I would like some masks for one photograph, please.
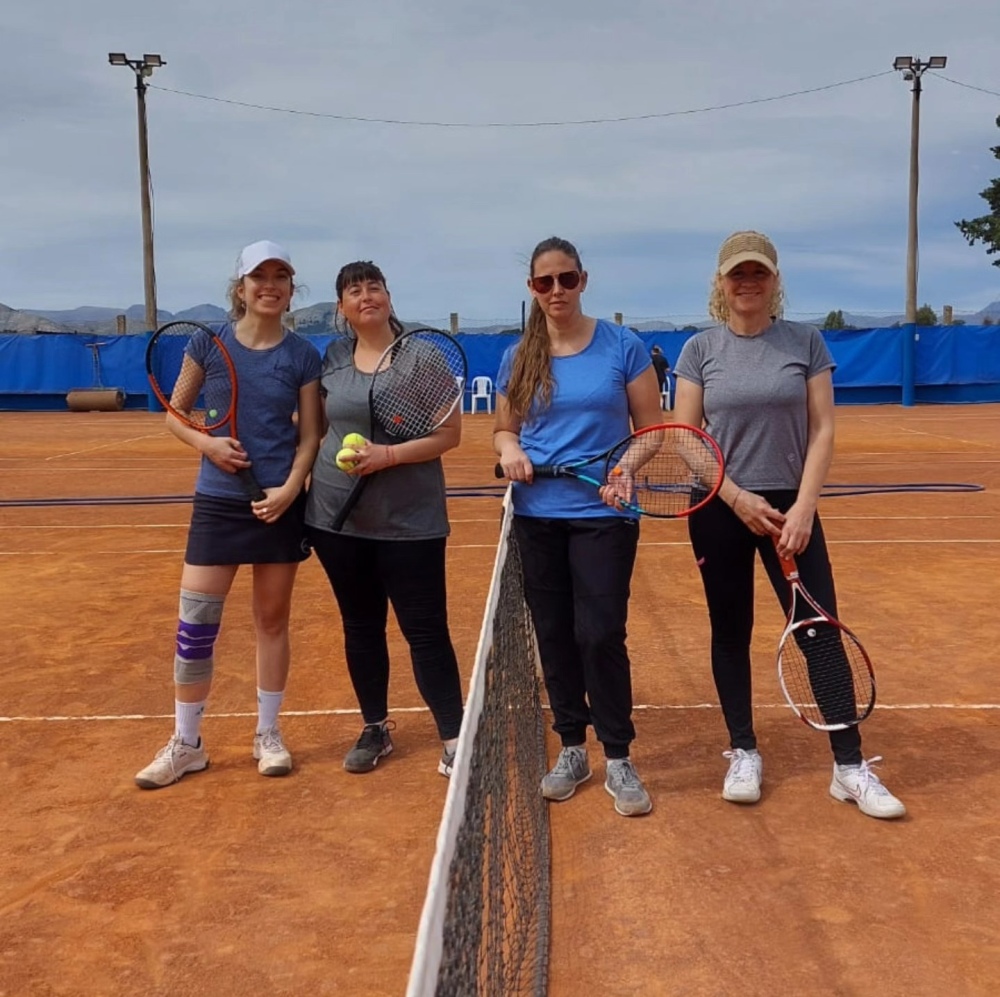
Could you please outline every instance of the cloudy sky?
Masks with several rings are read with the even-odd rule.
[[[331,299],[335,271],[346,261],[371,257],[383,267],[402,318],[444,322],[450,311],[484,324],[519,316],[527,257],[538,240],[555,233],[576,242],[591,276],[585,306],[592,315],[701,318],[717,245],[734,228],[759,228],[778,244],[792,316],[829,311],[902,312],[904,301],[911,92],[891,66],[895,55],[948,55],[948,69],[925,75],[921,112],[920,301],[973,311],[1000,297],[1000,272],[981,247],[969,248],[952,223],[988,210],[978,194],[1000,170],[988,148],[998,143],[1000,3],[995,0],[841,0],[836,4],[811,0],[629,0],[515,0],[489,5],[471,0],[371,0],[359,4],[249,1],[35,0],[5,6],[0,34],[0,219],[0,302],[15,308],[128,307],[143,295],[134,76],[107,63],[107,52],[160,53],[168,64],[151,78],[148,102],[159,305],[174,311],[202,302],[220,302],[239,247],[263,237],[288,245],[307,290],[297,304]],[[864,78],[861,82],[728,109],[704,110]],[[346,120],[337,117],[468,124],[493,127],[439,127]],[[642,120],[526,127],[495,125],[638,117]]]

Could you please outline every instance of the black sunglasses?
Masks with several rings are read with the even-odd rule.
[[[564,290],[574,290],[581,282],[581,273],[577,270],[571,270],[554,275],[543,275],[529,278],[529,284],[536,293],[547,294],[553,290],[556,280]]]

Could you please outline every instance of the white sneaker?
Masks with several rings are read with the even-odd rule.
[[[846,802],[854,802],[862,813],[876,818],[891,819],[902,817],[906,812],[905,805],[888,791],[872,768],[875,763],[881,761],[881,756],[876,756],[870,759],[862,761],[860,765],[848,765],[842,766],[835,763],[829,793],[836,799]]]
[[[258,762],[258,770],[261,775],[268,776],[285,776],[292,770],[292,758],[283,741],[279,727],[275,726],[255,735],[253,746],[253,756]]]
[[[164,747],[159,750],[151,763],[136,774],[134,781],[141,789],[152,789],[161,788],[175,783],[188,772],[202,771],[208,767],[209,760],[200,737],[197,746],[186,744],[176,732]]]
[[[724,782],[722,797],[729,802],[742,803],[754,803],[760,800],[763,762],[758,750],[735,749],[723,752],[723,756],[731,760]]]

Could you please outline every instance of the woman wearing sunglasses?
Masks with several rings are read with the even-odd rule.
[[[640,816],[652,810],[651,800],[628,756],[634,736],[630,664],[625,642],[628,601],[639,531],[636,515],[607,506],[598,491],[575,478],[533,479],[533,464],[568,464],[601,454],[633,430],[660,422],[660,397],[649,355],[639,338],[628,329],[584,315],[580,301],[588,280],[576,248],[565,240],[553,237],[538,244],[531,257],[528,287],[533,300],[523,339],[506,351],[499,369],[494,445],[506,476],[513,481],[514,527],[522,556],[525,593],[535,628],[546,687],[562,749],[554,766],[541,782],[541,795],[554,802],[568,799],[591,774],[586,747],[587,729],[591,724],[606,756],[606,789],[622,816]]]

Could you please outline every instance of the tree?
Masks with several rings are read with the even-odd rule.
[[[988,214],[969,220],[963,220],[955,223],[970,246],[980,242],[985,246],[987,255],[1000,254],[1000,178],[995,178],[990,185],[978,195],[985,200],[991,209]],[[1000,160],[1000,144],[991,148],[994,157]],[[1000,267],[1000,259],[992,260],[992,265]],[[996,120],[997,127],[1000,128],[1000,115]]]
[[[915,321],[915,325],[928,326],[933,326],[938,324],[938,319],[936,314],[929,304],[925,304],[916,310]]]
[[[842,310],[830,311],[823,322],[822,328],[828,330],[843,330],[846,326]]]

